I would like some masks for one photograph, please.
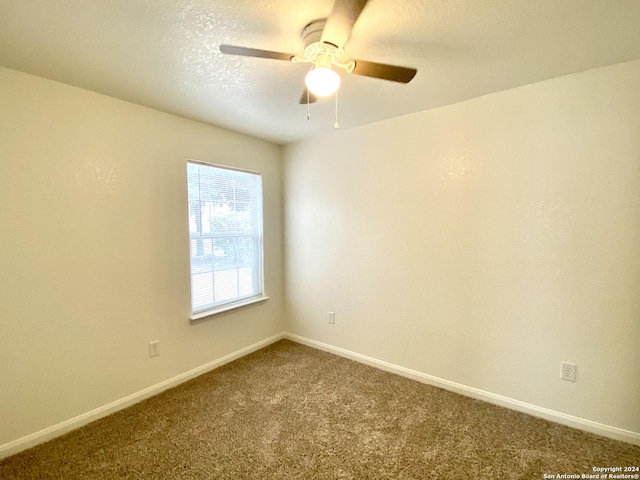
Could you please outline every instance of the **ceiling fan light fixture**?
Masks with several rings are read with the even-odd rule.
[[[309,71],[305,78],[305,83],[310,92],[319,97],[324,97],[332,94],[337,91],[341,84],[340,76],[333,70],[329,67],[317,66]]]
[[[318,97],[324,97],[330,95],[338,90],[341,82],[340,77],[331,67],[334,60],[330,54],[326,53],[320,53],[315,56],[314,61],[314,68],[309,71],[305,78],[305,83],[309,91]]]
[[[219,45],[220,53],[225,54],[288,61],[295,63],[308,63],[313,65],[312,70],[305,77],[306,88],[300,98],[299,104],[309,104],[315,102],[317,98],[333,94],[340,88],[341,78],[335,70],[357,75],[381,79],[404,84],[409,83],[417,73],[417,69],[354,59],[343,60],[345,45],[356,22],[369,0],[334,0],[334,5],[328,18],[315,20],[309,23],[301,32],[305,51],[301,54],[294,54],[223,44]]]

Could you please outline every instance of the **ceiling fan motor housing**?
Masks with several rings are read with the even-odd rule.
[[[332,44],[321,41],[322,34],[326,21],[324,18],[310,23],[302,30],[302,39],[305,47],[304,56],[308,61],[315,63],[321,62],[325,66],[329,66],[333,63],[338,63],[344,53],[343,49]],[[328,65],[326,58],[329,58]]]
[[[320,19],[311,22],[304,27],[301,34],[304,46],[307,47],[313,43],[321,42],[321,37],[326,23],[326,19]]]

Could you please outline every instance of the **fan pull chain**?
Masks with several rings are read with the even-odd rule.
[[[308,87],[306,90],[307,96],[307,120],[310,120],[310,104],[309,97],[310,95]]]
[[[339,128],[338,117],[338,93],[336,90],[335,95],[335,121],[334,128],[337,129]]]

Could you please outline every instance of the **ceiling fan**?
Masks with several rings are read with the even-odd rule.
[[[340,77],[333,68],[341,69],[348,73],[382,79],[402,83],[409,83],[417,73],[417,69],[347,58],[343,60],[345,45],[357,20],[369,0],[336,0],[328,18],[311,22],[302,30],[302,39],[305,47],[304,53],[300,55],[250,48],[223,44],[219,46],[221,53],[235,55],[298,62],[310,63],[314,66],[305,77],[305,89],[299,103],[311,103],[316,101],[316,97],[329,96],[340,87]]]

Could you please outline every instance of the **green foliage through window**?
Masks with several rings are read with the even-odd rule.
[[[262,203],[261,178],[259,174],[188,161],[187,168],[192,298],[192,311],[196,313],[262,294]]]

